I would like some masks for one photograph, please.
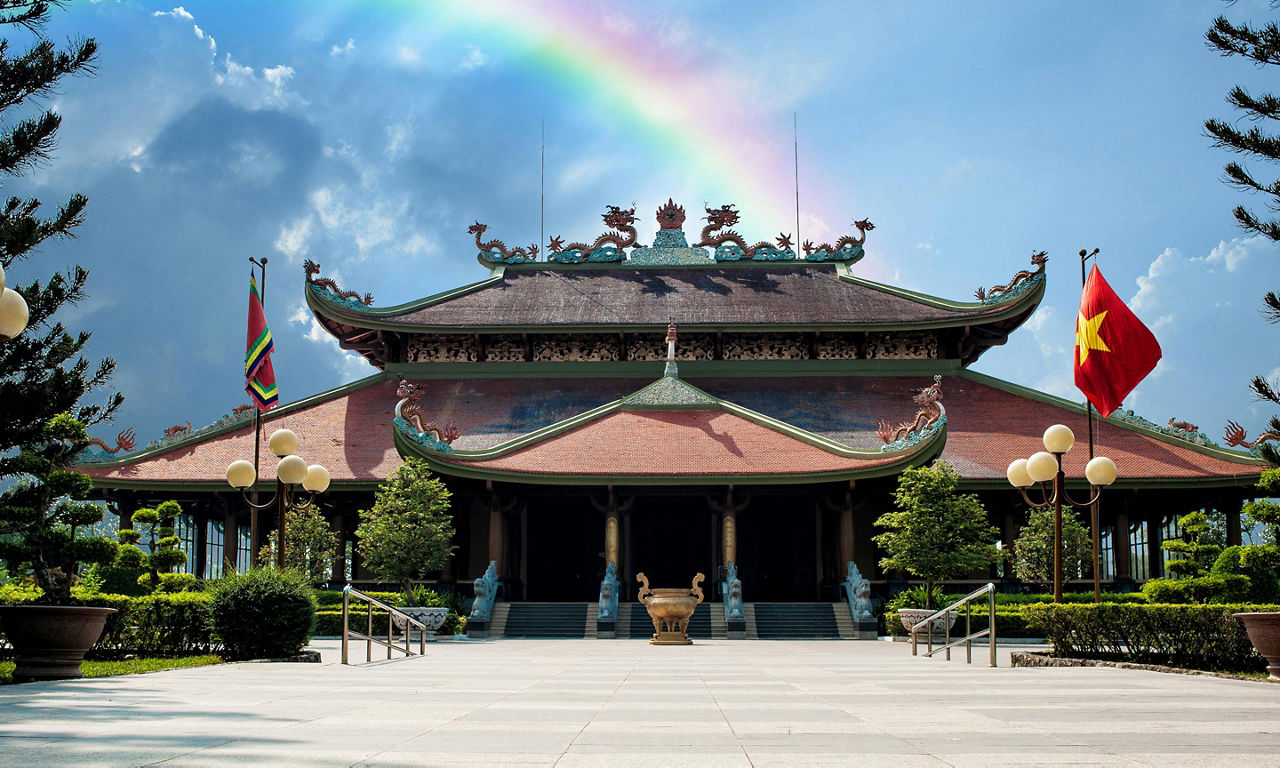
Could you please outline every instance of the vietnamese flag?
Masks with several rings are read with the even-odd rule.
[[[1154,336],[1114,292],[1094,264],[1085,284],[1077,317],[1074,362],[1074,382],[1105,419],[1118,408],[1123,400],[1156,365],[1163,354]]]

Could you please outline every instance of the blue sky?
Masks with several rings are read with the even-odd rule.
[[[319,331],[302,307],[302,259],[313,258],[346,289],[372,292],[378,305],[400,303],[485,277],[465,227],[478,218],[511,244],[538,240],[539,133],[546,121],[546,233],[592,239],[605,204],[637,202],[646,216],[670,195],[695,211],[700,203],[784,200],[791,194],[792,114],[797,113],[803,237],[842,235],[853,218],[875,221],[860,275],[945,297],[966,300],[976,288],[1006,282],[1038,250],[1049,251],[1049,288],[1039,313],[1004,346],[987,352],[976,370],[1074,399],[1070,359],[1079,286],[1078,249],[1101,247],[1100,268],[1165,348],[1162,364],[1124,404],[1150,420],[1186,419],[1216,439],[1230,417],[1256,435],[1271,411],[1246,389],[1251,375],[1280,376],[1277,333],[1259,314],[1261,293],[1280,286],[1280,248],[1239,232],[1230,213],[1237,202],[1263,206],[1219,182],[1226,155],[1201,134],[1206,117],[1235,118],[1223,97],[1235,82],[1264,91],[1280,76],[1209,52],[1201,36],[1215,15],[1264,22],[1272,15],[1268,3],[812,3],[794,9],[773,3],[573,2],[574,29],[530,25],[527,37],[464,6],[434,3],[224,2],[147,3],[100,0],[55,13],[51,36],[92,35],[102,47],[99,75],[70,81],[50,102],[65,118],[55,161],[4,190],[56,203],[74,191],[90,196],[87,222],[74,241],[48,244],[36,258],[10,269],[14,281],[46,276],[48,265],[83,264],[91,269],[90,300],[64,314],[69,325],[94,331],[90,354],[115,357],[126,404],[110,433],[132,425],[143,445],[174,423],[208,424],[246,400],[242,375],[248,256],[270,258],[267,298],[282,400],[291,401],[374,372]],[[613,83],[557,74],[541,62],[547,46],[573,46],[585,27],[622,53],[610,64],[628,75]],[[655,86],[652,60],[675,69],[645,99],[670,99],[672,126],[701,127],[689,139],[654,140],[655,127],[619,105],[638,82]],[[744,211],[741,229],[751,241],[795,230],[794,221],[763,205]],[[713,148],[742,157],[742,167],[717,174],[697,156]]]

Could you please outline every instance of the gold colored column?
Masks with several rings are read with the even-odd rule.
[[[619,514],[616,508],[611,507],[607,513],[605,525],[605,555],[606,563],[612,562],[616,569],[619,564],[619,531],[620,523]]]
[[[722,523],[722,543],[723,561],[726,565],[731,562],[736,563],[736,512],[734,508],[732,485],[730,486],[726,494]]]

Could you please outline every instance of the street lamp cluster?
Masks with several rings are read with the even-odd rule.
[[[1096,593],[1098,589],[1098,520],[1096,504],[1102,488],[1113,483],[1118,475],[1116,465],[1110,458],[1099,456],[1092,458],[1085,467],[1085,476],[1091,487],[1089,500],[1084,502],[1074,501],[1066,491],[1066,478],[1062,466],[1062,457],[1071,450],[1075,439],[1072,431],[1064,425],[1056,424],[1044,431],[1043,442],[1046,449],[1027,458],[1014,460],[1007,468],[1007,477],[1010,483],[1020,491],[1027,504],[1036,509],[1052,506],[1055,512],[1054,553],[1054,603],[1062,602],[1062,510],[1064,503],[1074,508],[1088,508],[1092,509],[1093,567]],[[1026,490],[1034,485],[1040,489],[1040,501],[1033,501]]]
[[[272,433],[268,441],[269,450],[279,458],[276,468],[277,488],[275,498],[259,505],[249,498],[247,491],[256,484],[257,474],[254,464],[246,460],[235,460],[227,467],[226,477],[229,484],[240,491],[246,503],[253,509],[261,510],[276,506],[278,511],[276,558],[278,567],[283,569],[285,556],[285,520],[287,512],[292,509],[310,507],[317,495],[324,492],[330,484],[330,475],[328,470],[320,464],[307,465],[306,461],[297,454],[299,444],[297,435],[289,429],[280,429]],[[305,500],[298,495],[299,489],[307,492]]]
[[[0,342],[7,342],[19,335],[27,326],[29,315],[28,307],[22,295],[11,289],[7,288],[3,267],[0,265]]]

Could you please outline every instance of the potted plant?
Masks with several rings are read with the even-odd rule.
[[[873,538],[886,554],[879,563],[882,569],[901,569],[924,580],[924,606],[918,609],[902,608],[898,613],[908,631],[938,609],[936,585],[942,581],[963,576],[996,562],[1000,554],[994,545],[998,532],[988,521],[987,514],[976,495],[955,493],[961,477],[947,462],[939,461],[930,466],[908,468],[901,475],[895,495],[895,510],[885,513],[875,523],[885,530]],[[946,630],[939,619],[931,631]],[[952,611],[947,626],[955,622],[956,613]]]
[[[369,510],[360,512],[361,523],[356,530],[358,550],[365,563],[381,580],[400,583],[404,594],[405,606],[399,609],[434,629],[439,629],[447,616],[448,610],[437,605],[416,605],[413,582],[441,569],[446,558],[454,549],[451,543],[454,531],[449,513],[451,493],[440,480],[432,476],[425,462],[410,457],[376,491],[374,504]],[[417,593],[425,598],[427,591]]]
[[[72,590],[79,563],[109,564],[116,558],[117,542],[102,536],[77,536],[75,531],[101,522],[105,508],[84,500],[92,486],[88,476],[66,469],[72,457],[87,445],[88,439],[83,425],[65,413],[47,421],[42,442],[23,447],[17,455],[0,462],[22,474],[0,497],[0,556],[11,563],[29,563],[32,580],[42,593],[34,604],[0,606],[0,624],[15,652],[14,680],[78,678],[83,657],[101,635],[106,619],[115,609],[76,605]]]

